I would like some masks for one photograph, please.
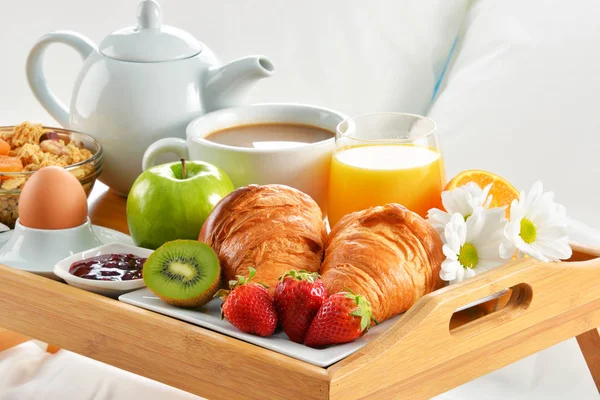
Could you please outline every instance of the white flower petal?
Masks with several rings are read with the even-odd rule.
[[[567,236],[567,229],[559,226],[552,226],[548,227],[540,228],[542,227],[537,227],[536,237],[536,241],[540,240],[545,241],[550,241],[557,240],[563,237]]]
[[[510,207],[510,220],[511,222],[515,220],[520,219],[522,218],[522,214],[520,211],[520,205],[519,200],[516,200],[516,199],[511,202]],[[523,192],[521,192],[521,197],[523,194]]]
[[[546,261],[550,261],[535,245],[535,243],[531,244],[526,244],[523,240],[521,239],[516,242],[518,250],[527,255],[538,260],[546,262]]]
[[[521,220],[510,221],[505,227],[504,232],[506,238],[514,242],[519,235],[520,233],[520,224]]]
[[[541,197],[543,193],[543,185],[541,181],[536,181],[530,190],[527,196],[526,208],[527,210],[538,202]]]
[[[442,238],[444,241],[444,229],[446,225],[450,222],[451,215],[441,210],[433,208],[435,209],[429,209],[427,217],[427,221],[436,231]]]
[[[483,191],[477,183],[473,182],[468,182],[468,183],[460,187],[460,189],[461,189],[468,193],[472,195],[472,197],[479,197],[482,195]]]
[[[491,208],[486,210],[486,219],[489,219],[495,223],[501,224],[505,224],[509,221],[506,220],[505,214],[506,206],[502,206],[504,207],[497,207]]]
[[[445,272],[454,272],[454,274],[457,270],[462,268],[462,267],[458,261],[450,260],[447,259],[443,261],[441,266],[441,270]]]
[[[447,242],[452,245],[450,247],[458,254],[461,246],[465,243],[466,233],[466,224],[462,215],[458,213],[452,215],[450,223],[446,226],[445,230],[445,234]]]
[[[455,278],[456,280],[456,272],[446,272],[442,270],[440,270],[440,274],[439,275],[442,280],[447,281],[453,281]]]
[[[450,260],[457,261],[458,259],[458,257],[457,252],[453,251],[448,245],[443,245],[442,250],[443,250],[443,254]]]
[[[491,184],[482,189],[475,182],[470,182],[451,191],[446,191],[442,193],[442,203],[449,214],[459,213],[464,217],[471,215],[476,208],[482,206],[487,209],[493,197],[489,195]]]
[[[463,281],[465,277],[465,268],[460,267],[456,272],[456,275],[452,282],[453,283],[455,283]]]
[[[561,227],[566,229],[568,224],[568,219],[563,215],[559,213],[555,212],[557,210],[555,208],[554,211],[550,210],[543,214],[538,216],[535,221],[533,221],[537,229],[544,229],[550,227]]]
[[[491,189],[493,184],[489,183],[483,190],[480,197],[481,197],[481,204],[485,209],[489,208],[489,206],[493,198],[493,196],[488,194]]]
[[[433,208],[429,210],[427,215],[427,219],[434,219],[436,220],[445,219],[447,215],[449,221],[449,214],[446,212],[442,210],[435,208]]]
[[[463,280],[466,279],[470,278],[476,275],[476,272],[473,270],[475,269],[467,268],[465,269],[464,270],[465,274],[464,275]]]
[[[504,240],[500,245],[500,247],[499,252],[501,257],[505,259],[509,259],[513,257],[517,249],[515,243],[509,240]]]
[[[474,210],[474,211],[470,218],[466,222],[466,242],[471,242],[480,235],[485,225],[486,219],[486,214],[484,209],[481,206]]]
[[[443,206],[446,211],[451,214],[455,211],[454,197],[452,193],[452,191],[445,191],[441,193],[442,204]]]
[[[528,219],[534,223],[536,226],[538,222],[543,221],[551,217],[555,214],[555,209],[553,205],[553,195],[550,191],[542,194],[536,204],[532,204],[528,210],[526,214]]]
[[[498,246],[500,241],[504,239],[504,229],[507,222],[505,218],[503,209],[499,208],[495,208],[491,209],[485,210],[485,222],[477,237],[473,237],[471,241],[477,248],[494,244]],[[469,241],[469,235],[467,235],[467,241]]]
[[[539,250],[550,261],[557,261],[570,258],[572,254],[572,250],[568,242],[568,238],[564,237],[562,240],[552,241],[554,242],[539,240],[535,240],[535,248]]]
[[[497,240],[499,241],[487,242],[483,243],[476,247],[478,253],[479,259],[496,260],[502,260],[501,251],[500,251],[502,240]]]
[[[467,192],[458,188],[450,192],[442,192],[442,203],[449,214],[460,213],[463,217],[471,213],[471,208],[468,202],[467,196]]]
[[[457,216],[464,224],[464,221],[460,215],[461,214],[454,214],[449,223],[445,226],[444,233],[444,237],[445,241],[452,251],[458,254],[462,245],[464,241],[461,244],[461,239],[459,229],[460,223],[455,216]]]
[[[439,275],[442,280],[449,281],[456,279],[457,274],[462,268],[458,262],[449,260],[445,260],[442,264]]]

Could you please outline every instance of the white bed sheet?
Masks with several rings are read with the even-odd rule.
[[[173,400],[198,400],[202,398],[96,361],[62,349],[54,355],[47,353],[31,341],[0,353],[0,400]],[[587,371],[576,341],[571,339],[436,397],[435,400],[503,399],[520,400],[544,399],[549,400],[570,398],[580,400],[597,399],[598,395],[590,375]]]
[[[198,397],[148,379],[107,365],[62,349],[53,355],[45,352],[34,341],[30,341],[0,353],[0,400],[167,400],[198,400]]]

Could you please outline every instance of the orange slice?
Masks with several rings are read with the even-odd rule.
[[[450,180],[447,184],[444,190],[448,191],[464,185],[470,182],[473,182],[483,189],[489,184],[492,184],[489,194],[493,196],[490,208],[506,206],[506,217],[509,218],[510,209],[510,205],[513,200],[519,198],[519,191],[505,179],[495,174],[481,170],[468,170],[460,173]]]

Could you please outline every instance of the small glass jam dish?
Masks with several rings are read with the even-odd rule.
[[[135,246],[118,243],[111,243],[75,254],[60,261],[54,266],[54,273],[70,285],[95,293],[115,298],[124,293],[145,287],[142,277],[142,268],[145,261],[153,251]]]

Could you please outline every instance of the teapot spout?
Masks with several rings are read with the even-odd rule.
[[[206,111],[213,111],[217,109],[237,106],[242,105],[247,103],[248,95],[251,89],[258,80],[271,76],[274,71],[274,67],[271,61],[267,58],[263,56],[249,56],[231,62],[227,64],[209,71],[205,86],[204,100]]]

